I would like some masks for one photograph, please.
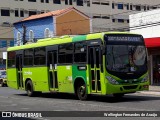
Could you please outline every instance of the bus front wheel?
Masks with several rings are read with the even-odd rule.
[[[78,86],[77,89],[77,95],[80,100],[85,100],[89,97],[88,96],[86,92],[86,85],[84,84],[82,84]]]
[[[26,85],[26,88],[27,94],[29,97],[33,97],[34,96],[33,85],[31,81],[28,81]]]

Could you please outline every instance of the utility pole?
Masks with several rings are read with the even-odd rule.
[[[22,27],[23,31],[23,45],[27,42],[26,39],[26,27],[23,23]]]

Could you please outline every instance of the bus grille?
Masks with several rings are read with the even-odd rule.
[[[132,85],[134,86],[124,86],[122,87],[126,90],[135,89],[137,88],[137,85]]]

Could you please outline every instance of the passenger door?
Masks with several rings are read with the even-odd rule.
[[[57,72],[57,50],[52,50],[54,51],[48,51],[48,62],[49,72],[48,70],[49,74],[49,87],[51,91],[58,91],[58,87]]]
[[[101,72],[102,74],[101,66],[102,68],[101,63],[102,59],[101,52],[101,47],[99,46],[89,46],[88,48],[88,52],[89,68],[89,77],[91,85],[91,92],[94,93],[101,93]]]
[[[24,87],[23,79],[22,66],[22,54],[18,54],[17,56],[16,54],[16,61],[17,75],[18,87],[23,89]]]

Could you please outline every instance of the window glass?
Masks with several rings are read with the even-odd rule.
[[[10,47],[13,47],[14,45],[14,40],[10,41]]]
[[[140,5],[136,5],[136,7],[135,7],[137,11],[141,11],[141,6]]]
[[[77,6],[83,6],[83,0],[77,0]]]
[[[67,44],[59,45],[59,49],[58,62],[61,63],[72,63],[73,59],[73,45],[74,44],[71,43]]]
[[[19,11],[17,10],[15,10],[15,17],[19,17]]]
[[[46,57],[45,53],[46,55],[45,47],[41,47],[43,48],[35,48],[34,51],[34,65],[44,65],[46,62]]]
[[[56,4],[61,4],[61,1],[59,0],[53,0],[53,3]]]
[[[129,10],[129,4],[126,5],[127,10]]]
[[[10,16],[10,10],[5,9],[1,9],[1,16]]]
[[[36,0],[27,0],[30,2],[36,2]]]
[[[118,3],[120,4],[118,4],[118,9],[123,9],[123,4]]]
[[[24,17],[24,11],[22,10],[20,10],[20,17]]]
[[[15,60],[16,52],[12,51],[14,52],[8,52],[8,67],[15,67]]]
[[[68,0],[65,0],[65,4],[68,5]]]
[[[0,48],[8,47],[7,46],[7,41],[5,40],[0,40]]]
[[[33,65],[33,49],[26,49],[28,50],[24,50],[24,64],[25,66],[29,66]]]
[[[124,23],[124,19],[118,19],[119,24],[120,23]]]
[[[132,5],[130,5],[130,10],[132,10]]]
[[[38,14],[37,13],[36,11],[29,11],[29,16],[34,15]]]
[[[86,62],[86,57],[87,47],[86,42],[78,42],[80,43],[75,43],[75,47],[74,56],[74,62]]]
[[[112,3],[112,9],[114,9],[114,3]]]

